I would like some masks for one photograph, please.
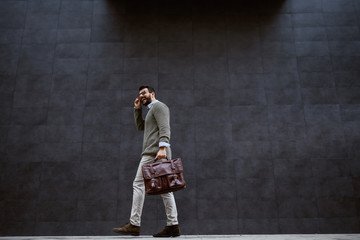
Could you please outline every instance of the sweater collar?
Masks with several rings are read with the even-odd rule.
[[[147,105],[147,107],[149,110],[152,106],[154,104],[160,101],[156,100]]]

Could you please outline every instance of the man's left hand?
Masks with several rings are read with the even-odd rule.
[[[166,157],[166,147],[161,147],[158,152],[156,156],[156,159],[160,160],[162,159],[166,159],[167,155]]]

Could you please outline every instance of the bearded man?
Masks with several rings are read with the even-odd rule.
[[[133,199],[130,220],[130,222],[119,228],[114,228],[113,231],[123,234],[137,236],[140,234],[141,216],[145,198],[145,187],[141,169],[142,165],[152,163],[156,160],[162,160],[171,159],[170,138],[170,113],[169,109],[166,105],[155,98],[155,90],[149,86],[141,86],[139,89],[139,95],[134,102],[134,115],[136,126],[139,131],[144,131],[143,144],[141,158],[133,184]],[[172,192],[171,193],[161,194],[163,201],[167,218],[167,223],[164,229],[160,232],[152,236],[156,237],[173,237],[180,236],[180,232],[177,215],[177,210],[174,196]],[[144,120],[142,116],[142,105],[148,107],[148,112]]]

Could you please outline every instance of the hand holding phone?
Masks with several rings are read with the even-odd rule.
[[[136,108],[141,108],[141,106],[140,97],[137,97],[134,102],[135,109]]]

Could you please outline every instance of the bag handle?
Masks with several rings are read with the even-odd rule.
[[[156,158],[155,158],[153,162],[154,163],[160,159]],[[169,160],[167,155],[166,158],[168,160]]]

